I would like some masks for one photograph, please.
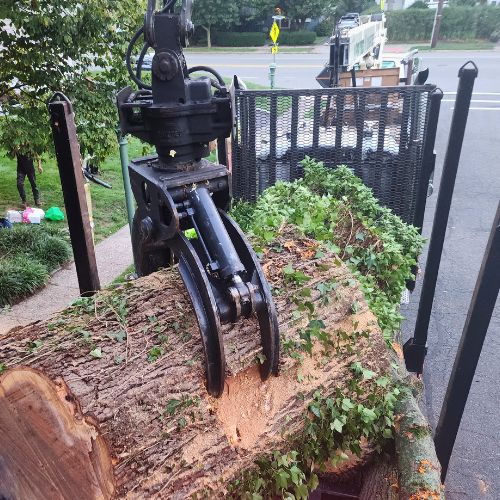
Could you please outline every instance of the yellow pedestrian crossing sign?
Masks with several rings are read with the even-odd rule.
[[[280,32],[280,30],[276,22],[274,22],[270,31],[270,37],[274,44],[277,40]]]
[[[273,45],[272,48],[272,54],[274,54],[278,53],[278,47],[277,45]]]

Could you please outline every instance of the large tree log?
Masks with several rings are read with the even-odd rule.
[[[108,498],[114,495],[136,498],[162,497],[183,498],[208,490],[209,496],[224,495],[224,485],[261,455],[286,446],[286,437],[300,432],[311,396],[320,386],[327,395],[342,387],[351,376],[349,366],[355,360],[379,374],[389,372],[389,358],[384,340],[351,274],[333,253],[317,253],[317,243],[288,233],[264,253],[264,270],[272,286],[276,302],[283,346],[293,345],[299,338],[299,331],[309,323],[311,307],[337,345],[356,338],[356,351],[340,349],[336,356],[315,342],[312,356],[305,356],[301,365],[287,346],[282,354],[281,375],[261,383],[256,364],[260,351],[258,328],[254,319],[223,328],[228,376],[226,389],[220,400],[209,397],[204,388],[203,359],[197,326],[188,297],[176,269],[166,270],[96,295],[95,300],[85,299],[47,322],[35,324],[0,337],[0,360],[8,369],[2,376],[0,398],[0,472],[10,480],[1,482],[0,498]],[[307,284],[293,278],[298,269],[308,277]],[[361,330],[370,334],[357,336]],[[24,489],[15,489],[20,482]]]

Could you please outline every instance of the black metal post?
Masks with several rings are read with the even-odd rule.
[[[229,167],[228,162],[227,146],[226,142],[226,138],[222,137],[217,139],[217,161],[218,163]]]
[[[70,101],[62,93],[55,93],[48,105],[58,166],[68,221],[70,235],[81,295],[91,295],[100,289],[100,285],[95,255],[86,197],[84,187],[79,145],[77,137],[73,111]]]
[[[500,287],[500,203],[499,203],[471,302],[446,393],[435,435],[436,452],[442,468],[442,481],[445,481],[449,462],[477,365],[498,295]]]
[[[404,344],[404,354],[407,371],[421,374],[427,349],[428,330],[443,247],[456,178],[474,83],[478,73],[477,66],[470,60],[461,67],[458,74],[459,80],[447,149],[445,157],[433,225],[416,322],[414,336]]]
[[[429,105],[426,137],[423,152],[422,169],[420,177],[416,202],[415,213],[413,224],[422,231],[426,203],[426,199],[428,194],[430,177],[435,168],[435,162],[436,156],[434,148],[442,98],[443,98],[443,93],[441,89],[437,88],[430,93],[429,100]]]

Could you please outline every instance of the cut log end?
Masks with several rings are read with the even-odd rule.
[[[0,379],[0,428],[9,430],[0,434],[1,461],[0,466],[0,498],[73,498],[86,499],[111,498],[115,491],[112,462],[106,443],[92,419],[82,414],[78,403],[62,380],[53,381],[32,368],[22,367],[7,371]]]

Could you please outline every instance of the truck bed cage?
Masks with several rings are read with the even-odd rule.
[[[433,85],[367,88],[336,88],[252,91],[235,89],[235,120],[232,145],[232,188],[234,197],[254,202],[260,193],[279,180],[289,181],[303,176],[301,161],[307,156],[323,162],[327,167],[334,168],[339,165],[348,165],[374,193],[382,204],[390,208],[406,222],[421,227],[428,189],[435,162],[434,145],[442,92]]]

